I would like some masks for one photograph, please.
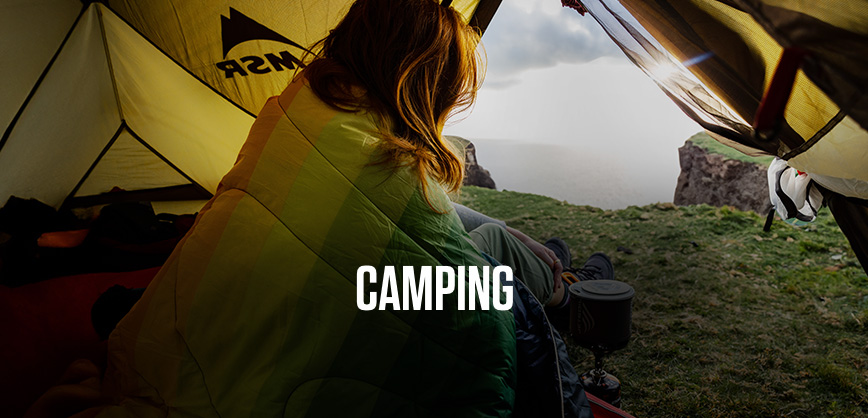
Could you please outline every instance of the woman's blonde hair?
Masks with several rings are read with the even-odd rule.
[[[427,201],[427,175],[453,193],[460,187],[463,179],[463,154],[457,157],[442,136],[443,127],[450,116],[472,105],[482,81],[484,64],[476,49],[480,34],[464,22],[460,14],[451,8],[442,6],[436,0],[357,0],[342,21],[312,49],[319,49],[317,56],[303,71],[316,95],[330,106],[346,111],[371,111],[383,120],[380,128],[382,160],[377,162],[396,166],[414,165]],[[365,91],[360,95],[358,87]]]

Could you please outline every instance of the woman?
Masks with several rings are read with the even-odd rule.
[[[534,404],[533,398],[516,393],[522,385],[523,351],[517,351],[515,311],[458,311],[455,294],[448,296],[443,310],[421,311],[383,310],[360,311],[356,305],[356,274],[359,266],[483,266],[490,265],[469,239],[446,194],[462,184],[462,162],[443,140],[441,132],[449,114],[472,103],[481,78],[476,47],[478,36],[455,11],[432,0],[358,0],[337,27],[320,43],[318,55],[280,96],[270,99],[262,109],[234,166],[186,236],[130,313],[122,320],[109,339],[109,364],[101,389],[109,404],[88,411],[99,416],[153,415],[236,416],[510,416],[515,408]],[[586,399],[577,388],[564,394],[561,375],[575,372],[558,362],[554,335],[548,334],[547,344],[537,349],[551,364],[535,368],[550,382],[538,400],[561,414],[588,416]],[[541,315],[541,306],[524,307],[533,297],[519,285],[517,300],[523,318]],[[555,287],[548,272],[548,293]]]

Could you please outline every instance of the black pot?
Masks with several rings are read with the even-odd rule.
[[[631,332],[631,312],[634,289],[625,283],[613,280],[596,280],[573,283],[569,288],[571,299],[570,331],[573,339],[579,345],[592,351],[609,352],[620,349],[626,346],[629,340]]]

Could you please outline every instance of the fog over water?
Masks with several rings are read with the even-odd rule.
[[[668,164],[650,169],[636,159],[625,159],[615,153],[573,146],[538,143],[527,141],[483,139],[471,139],[476,145],[478,163],[490,172],[499,190],[511,190],[545,195],[574,204],[587,205],[608,209],[620,209],[632,205],[643,205],[651,203],[672,201],[679,170],[676,149],[669,149]]]
[[[499,188],[547,195],[573,203],[612,208],[672,201],[679,171],[678,148],[693,134],[701,130],[700,126],[685,116],[643,72],[631,63],[590,16],[582,16],[556,1],[542,0],[504,0],[483,38],[488,64],[484,83],[472,111],[450,122],[444,133],[464,137],[476,143],[479,163],[490,171]]]
[[[567,64],[521,72],[516,83],[506,88],[482,88],[475,107],[464,119],[447,127],[445,133],[464,137],[476,143],[478,162],[491,172],[498,188],[546,195],[570,202],[610,209],[672,201],[679,171],[678,148],[694,133],[701,131],[701,127],[687,117],[638,69],[624,60],[605,58],[582,64]]]

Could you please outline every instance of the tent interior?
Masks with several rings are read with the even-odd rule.
[[[350,4],[350,0],[333,0],[188,2],[177,0],[122,1],[30,0],[3,3],[0,18],[0,96],[0,204],[11,198],[35,199],[56,210],[121,202],[151,201],[155,212],[194,213],[216,192],[222,176],[231,168],[254,119],[267,98],[279,94],[299,68],[309,46],[326,34]],[[631,59],[689,116],[718,140],[745,153],[774,155],[809,175],[822,187],[826,201],[864,269],[868,269],[868,95],[868,49],[868,7],[859,0],[838,6],[827,2],[785,2],[774,0],[563,0],[564,5],[590,14]],[[483,32],[495,14],[501,0],[456,0],[449,3]],[[41,386],[6,382],[4,389],[26,403]],[[90,301],[119,276],[106,276],[88,296]],[[23,295],[4,288],[4,301]],[[86,347],[97,347],[95,336],[88,335]],[[8,318],[34,313],[7,311]],[[21,290],[40,300],[40,291]]]
[[[165,0],[149,2],[37,0],[7,4],[1,22],[4,76],[0,88],[5,99],[0,106],[0,203],[12,196],[38,200],[57,209],[122,201],[152,201],[158,212],[193,213],[213,194],[223,174],[230,168],[252,122],[266,98],[276,95],[293,77],[310,46],[334,25],[350,2],[345,0],[277,2],[196,3]],[[814,179],[825,191],[827,202],[864,267],[868,261],[868,225],[864,199],[868,198],[868,165],[864,165],[868,106],[865,99],[866,9],[861,2],[849,2],[844,7],[743,0],[726,3],[705,0],[671,1],[563,0],[564,5],[587,10],[626,54],[690,117],[720,141],[748,154],[773,154]],[[484,32],[501,2],[493,0],[448,2]],[[797,57],[789,60],[790,82],[777,65],[786,50]]]

